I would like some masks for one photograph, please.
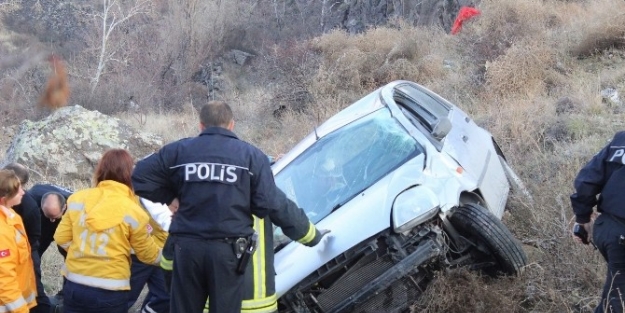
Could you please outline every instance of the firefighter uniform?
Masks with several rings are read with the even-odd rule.
[[[625,242],[619,240],[620,236],[625,236],[625,176],[625,132],[618,132],[610,142],[581,169],[576,178],[574,184],[576,192],[570,197],[577,223],[583,224],[590,223],[594,205],[601,214],[595,221],[593,229],[593,237],[594,243],[608,264],[608,269],[601,302],[594,312],[623,312],[622,303],[622,296],[625,292],[625,262]]]
[[[174,241],[172,295],[171,304],[172,312],[198,313],[203,311],[206,298],[210,298],[210,308],[213,313],[240,311],[243,294],[244,276],[235,272],[238,265],[236,241],[240,238],[248,238],[254,233],[252,213],[260,218],[289,215],[280,205],[268,158],[257,148],[239,139],[229,130],[219,127],[207,127],[197,137],[184,139],[166,145],[157,153],[147,157],[136,164],[133,174],[133,185],[138,195],[155,202],[170,203],[176,196],[181,202],[170,228],[170,240]],[[311,242],[319,232],[308,223],[305,230]]]
[[[269,216],[264,219],[254,218],[254,231],[259,234],[258,245],[250,263],[248,263],[245,273],[243,298],[241,312],[258,313],[271,313],[277,311],[277,298],[275,292],[275,278],[273,244],[273,226]],[[276,215],[276,225],[280,226],[284,234],[291,239],[308,246],[314,246],[320,241],[321,237],[316,231],[316,229],[303,212],[293,201],[289,200],[283,192],[278,189],[277,198],[285,214]],[[163,249],[163,256],[161,260],[161,268],[167,272],[172,270],[173,262],[171,245],[167,245],[171,248]],[[209,299],[204,309],[204,313],[209,313]]]
[[[28,242],[22,219],[11,209],[0,205],[0,312],[9,312],[28,313],[30,308],[36,306],[36,298],[37,294],[33,262],[31,256],[31,248]]]
[[[148,232],[149,217],[137,203],[132,190],[125,185],[111,180],[104,180],[95,187],[77,192],[68,198],[67,211],[57,229],[54,238],[58,245],[67,250],[66,261],[61,271],[66,280],[64,287],[64,302],[66,309],[93,310],[93,312],[114,312],[127,310],[128,294],[130,287],[130,252],[132,248],[138,259],[145,263],[157,265],[160,261],[160,250]]]

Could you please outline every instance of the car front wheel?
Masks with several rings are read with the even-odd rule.
[[[527,257],[519,242],[502,222],[502,221],[485,208],[477,204],[465,204],[454,209],[448,218],[452,225],[458,232],[463,242],[455,243],[460,247],[465,247],[467,252],[471,255],[471,260],[473,264],[481,264],[489,270],[493,270],[511,275],[515,275],[520,274],[527,263]]]

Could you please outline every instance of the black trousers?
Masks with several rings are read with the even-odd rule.
[[[236,273],[238,262],[232,244],[222,241],[210,241],[176,236],[175,245],[171,298],[171,313],[202,313],[207,299],[210,299],[209,308],[210,313],[227,313],[240,312],[242,303],[244,276]]]
[[[595,309],[595,313],[602,313],[606,312],[615,313],[623,313],[623,308],[622,303],[625,302],[625,245],[620,245],[619,240],[620,235],[625,235],[625,222],[604,213],[597,218],[594,225],[593,234],[593,240],[598,249],[606,261],[608,266],[607,275],[602,294],[602,298],[599,306]]]
[[[40,256],[37,251],[37,249],[33,249],[31,252],[31,256],[33,261],[36,282],[37,292],[38,294],[36,298],[37,306],[30,310],[31,313],[49,313],[52,309],[52,305],[48,297],[45,292],[43,285],[41,281],[41,261]]]

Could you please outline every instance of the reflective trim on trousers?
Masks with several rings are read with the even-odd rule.
[[[65,266],[63,266],[62,271],[65,275],[65,278],[75,283],[93,287],[100,288],[108,290],[130,290],[130,283],[129,279],[114,279],[95,277],[78,274],[69,272]]]

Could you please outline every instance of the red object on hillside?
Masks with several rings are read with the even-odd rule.
[[[466,7],[461,7],[453,25],[451,30],[451,34],[455,34],[457,33],[461,30],[463,22],[471,18],[480,14],[481,14],[480,10],[479,10],[475,8],[469,7],[464,6]]]

